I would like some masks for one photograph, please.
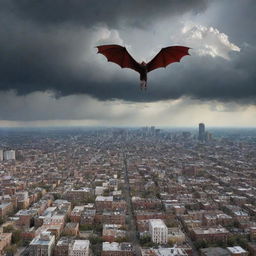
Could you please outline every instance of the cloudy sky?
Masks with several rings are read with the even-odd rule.
[[[256,126],[256,0],[133,0],[129,1],[113,0],[104,1],[86,0],[46,0],[40,1],[18,0],[0,0],[0,126],[90,125],[116,125],[196,126],[200,121],[209,126]],[[108,62],[104,56],[97,53],[95,46],[108,43],[124,45],[138,62],[149,61],[163,47],[174,45],[182,45],[191,47],[190,56],[184,57],[180,63],[171,64],[165,69],[158,69],[148,74],[148,91],[139,91],[139,74],[129,69],[121,69],[118,65]]]

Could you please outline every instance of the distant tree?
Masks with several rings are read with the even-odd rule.
[[[168,241],[168,245],[169,247],[173,247],[175,243],[173,243],[175,242],[169,239]]]
[[[38,199],[41,199],[42,197],[42,192],[40,190],[38,193]]]
[[[56,200],[61,198],[61,195],[58,193],[54,193],[52,194],[54,198],[54,200]]]
[[[3,227],[3,232],[8,233],[12,233],[12,243],[14,244],[18,244],[22,243],[21,230],[15,229],[12,225],[8,225],[8,226]]]
[[[237,241],[238,245],[242,247],[242,248],[246,248],[247,244],[247,243],[246,239],[242,237],[238,237]]]
[[[84,231],[93,230],[94,226],[90,224],[82,224],[84,225],[80,225],[79,229],[82,231]]]
[[[21,235],[21,230],[16,230],[16,228],[13,232],[12,230],[12,243],[16,244],[20,243],[22,238]]]
[[[10,233],[14,231],[14,229],[13,225],[8,225],[3,227],[3,232],[6,233]]]
[[[17,248],[16,245],[10,245],[6,247],[5,250],[4,250],[7,256],[11,256],[15,254],[17,252]]]
[[[227,245],[231,247],[235,245],[237,245],[236,237],[232,236],[230,237],[229,237],[227,241]]]
[[[239,228],[240,225],[238,221],[234,221],[234,224],[233,224],[235,228]]]
[[[223,241],[219,240],[217,243],[217,246],[220,247],[225,247],[226,245],[227,244]]]
[[[103,241],[104,240],[100,237],[92,235],[92,236],[89,237],[89,240],[92,245],[99,244],[101,244]]]
[[[198,241],[194,242],[195,247],[198,249],[209,247],[206,241],[202,240],[200,241]]]
[[[125,242],[128,242],[128,238],[126,237],[118,237],[114,240],[119,243]]]
[[[94,227],[94,231],[99,232],[101,233],[103,229],[103,225],[101,224],[96,224],[92,227]]]
[[[140,237],[139,242],[140,240],[140,244],[143,246],[145,246],[150,243],[151,243],[151,236],[147,235],[143,235],[145,236]]]

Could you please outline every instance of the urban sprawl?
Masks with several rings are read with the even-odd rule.
[[[205,131],[205,124],[199,124],[199,129],[190,131],[183,129],[169,130],[152,127],[136,128],[115,128],[59,129],[3,130],[0,134],[0,255],[55,256],[181,256],[193,255],[210,256],[233,256],[256,255],[256,136],[238,136],[218,135]]]

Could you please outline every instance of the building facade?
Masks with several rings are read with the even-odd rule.
[[[90,244],[89,240],[75,240],[75,241],[71,247],[69,253],[70,256],[89,256],[90,254]]]
[[[55,236],[51,235],[51,232],[48,232],[44,231],[37,237],[32,240],[30,244],[29,255],[30,256],[51,256],[53,252],[55,241]]]
[[[167,243],[168,235],[168,229],[163,220],[159,219],[153,219],[149,220],[149,231],[151,236],[152,242],[159,244],[165,244]]]

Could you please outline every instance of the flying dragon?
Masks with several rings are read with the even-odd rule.
[[[98,49],[98,53],[102,54],[106,57],[108,61],[113,62],[117,64],[122,68],[129,68],[134,70],[140,74],[140,89],[147,89],[147,73],[153,70],[158,68],[165,67],[170,64],[176,62],[180,62],[181,58],[187,55],[190,55],[188,51],[189,51],[190,47],[180,46],[171,46],[163,48],[158,53],[151,61],[147,63],[143,62],[139,63],[131,56],[125,47],[114,44],[109,45],[104,45],[96,46]]]

